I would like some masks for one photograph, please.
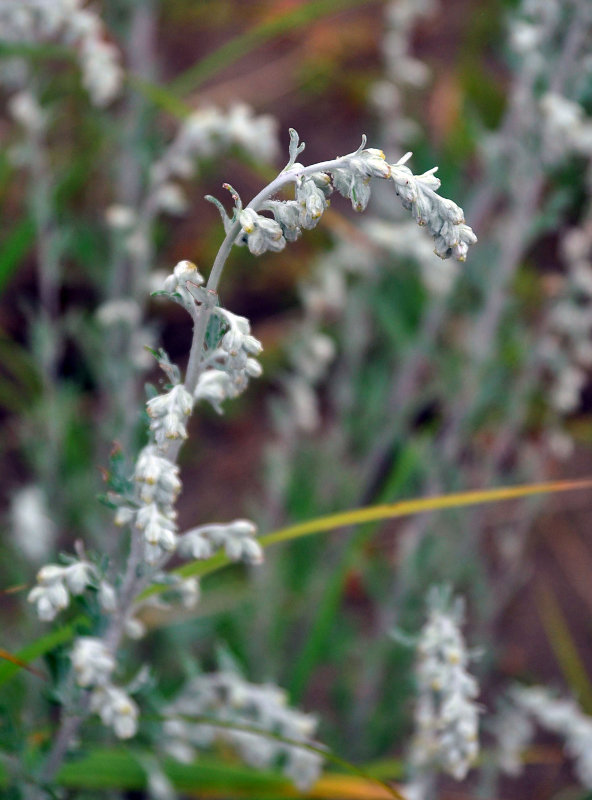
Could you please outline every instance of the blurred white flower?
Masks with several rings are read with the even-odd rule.
[[[34,562],[39,562],[45,559],[53,549],[56,538],[56,528],[50,517],[44,492],[39,486],[31,485],[18,490],[12,497],[10,512],[12,531],[17,547],[28,559]]]
[[[107,649],[102,640],[94,637],[79,637],[75,641],[71,656],[72,663],[78,685],[84,687],[100,686],[109,682],[115,667],[115,660],[113,656]]]
[[[138,727],[138,717],[139,711],[137,705],[122,689],[110,685],[106,685],[95,688],[91,695],[90,705],[91,711],[96,712],[105,726],[113,728],[115,735],[121,739],[129,739],[136,734]]]

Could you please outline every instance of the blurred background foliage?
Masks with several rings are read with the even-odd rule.
[[[573,444],[566,459],[544,446],[547,434],[558,430],[557,415],[549,411],[550,378],[531,358],[566,269],[560,258],[561,237],[582,218],[588,190],[582,157],[543,167],[511,269],[499,292],[501,208],[521,213],[509,176],[483,158],[484,143],[509,114],[516,63],[506,44],[507,20],[518,4],[496,0],[442,0],[412,28],[411,51],[431,71],[427,85],[403,91],[404,116],[417,124],[406,140],[416,174],[438,164],[444,195],[460,203],[480,238],[450,293],[430,292],[414,255],[378,245],[346,203],[336,200],[320,226],[278,255],[268,253],[255,262],[247,249],[233,251],[221,288],[224,306],[248,317],[264,347],[265,375],[220,418],[205,409],[193,417],[191,443],[182,454],[181,524],[189,526],[214,518],[253,517],[263,531],[337,510],[435,493],[589,474],[591,389],[588,373],[578,406],[560,419]],[[95,320],[120,260],[103,214],[121,188],[123,159],[131,159],[138,183],[190,110],[240,101],[276,119],[283,148],[291,125],[307,143],[306,164],[354,150],[363,132],[394,161],[404,152],[389,150],[384,121],[370,100],[374,85],[384,75],[385,3],[371,0],[268,0],[171,0],[145,3],[154,16],[154,60],[134,66],[130,29],[135,11],[134,0],[102,0],[103,18],[126,57],[126,94],[108,113],[90,107],[69,51],[56,45],[0,46],[1,59],[21,55],[50,117],[48,185],[27,181],[9,154],[20,136],[6,113],[0,120],[0,290],[0,450],[5,508],[23,485],[42,485],[57,532],[54,552],[80,539],[108,553],[120,545],[103,539],[109,513],[96,500],[112,443],[122,441],[128,460],[142,441],[142,414],[134,409],[131,432],[113,395],[122,378],[111,366],[118,347]],[[510,679],[546,681],[590,697],[592,676],[589,501],[584,493],[552,500],[505,503],[492,509],[449,511],[350,529],[270,549],[264,568],[231,568],[205,579],[199,607],[162,622],[144,619],[150,632],[138,646],[139,657],[153,664],[165,697],[194,669],[193,660],[214,669],[221,650],[230,652],[253,682],[271,680],[287,688],[291,700],[321,714],[320,739],[346,758],[375,767],[403,756],[411,730],[412,651],[388,635],[396,627],[412,633],[421,625],[424,593],[432,583],[448,582],[468,598],[470,642],[485,648],[479,666],[485,707],[494,707],[495,692]],[[365,248],[367,265],[348,279],[348,299],[340,313],[326,316],[322,329],[336,342],[337,357],[319,386],[320,424],[313,432],[297,431],[287,443],[275,423],[290,343],[301,314],[299,287],[342,244]],[[229,180],[248,199],[275,171],[234,149],[220,157],[200,160],[198,177],[186,183],[187,213],[154,221],[152,269],[168,271],[181,258],[191,258],[206,275],[222,238],[219,216],[202,198]],[[579,795],[555,745],[544,752],[526,782],[503,783],[503,795],[539,798]],[[53,211],[49,243],[60,268],[52,307],[41,311],[35,195],[42,191]],[[154,299],[146,318],[173,361],[184,361],[190,332],[182,311]],[[35,566],[19,549],[8,509],[0,568],[2,587],[30,584]],[[3,595],[2,628],[14,651],[40,632],[17,592]],[[471,346],[495,291],[503,305],[479,354]],[[27,683],[20,677],[2,697],[4,710],[18,709]],[[378,193],[370,212],[388,220],[390,199]],[[442,796],[468,797],[489,787],[484,777],[480,786]],[[592,83],[583,94],[583,104],[591,101]]]

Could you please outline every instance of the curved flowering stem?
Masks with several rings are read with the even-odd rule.
[[[224,563],[224,558],[255,564],[262,560],[262,545],[254,539],[255,527],[247,520],[202,525],[178,536],[175,504],[181,485],[176,459],[187,435],[187,423],[196,402],[205,399],[220,413],[222,401],[238,396],[262,370],[257,358],[263,347],[251,334],[248,320],[218,306],[217,288],[232,246],[246,244],[254,255],[281,250],[304,230],[314,228],[328,205],[328,197],[335,190],[350,200],[355,211],[364,211],[369,200],[371,178],[392,180],[396,193],[420,226],[425,225],[435,241],[435,252],[444,259],[453,255],[461,262],[476,239],[459,206],[435,193],[441,184],[431,170],[416,177],[406,165],[410,153],[391,165],[379,149],[365,149],[366,137],[353,153],[304,167],[294,160],[303,149],[296,133],[292,132],[289,165],[244,207],[237,191],[225,183],[235,203],[232,218],[221,212],[226,233],[206,283],[193,263],[181,260],[164,282],[163,291],[187,310],[195,323],[185,380],[163,351],[155,354],[168,382],[164,392],[148,400],[149,441],[138,456],[129,488],[113,490],[117,524],[131,526],[130,553],[117,591],[93,566],[79,560],[66,568],[50,564],[38,574],[38,585],[28,594],[42,618],[49,620],[69,604],[70,597],[95,584],[103,611],[112,616],[102,636],[79,637],[71,654],[73,668],[72,681],[84,690],[73,715],[66,712],[41,776],[42,784],[51,783],[80,724],[90,710],[98,713],[120,739],[132,737],[137,729],[138,707],[125,690],[112,682],[117,670],[116,653],[123,638],[141,625],[134,617],[140,600],[163,590],[150,586],[175,551],[205,560],[218,551],[226,552],[214,563]],[[222,324],[221,338],[205,343],[211,314],[216,313]],[[272,200],[273,196],[289,183],[295,184],[295,200]],[[266,544],[306,533],[302,531],[286,531],[267,537]],[[183,583],[184,573],[170,573],[165,582],[178,580],[177,588]],[[195,600],[199,591],[195,581],[186,589]]]

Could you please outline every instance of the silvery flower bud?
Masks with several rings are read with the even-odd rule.
[[[98,597],[101,608],[107,613],[113,613],[117,608],[117,596],[114,588],[111,584],[104,580],[101,580],[99,584]]]
[[[300,226],[306,229],[311,229],[315,227],[328,204],[323,191],[318,187],[313,179],[308,176],[299,180],[296,187],[296,199],[300,206]]]
[[[366,177],[375,177],[385,179],[391,177],[391,167],[386,160],[384,152],[382,150],[374,148],[368,148],[359,153],[351,162],[353,168]]]
[[[351,191],[351,199],[353,209],[358,212],[363,212],[367,207],[371,194],[370,179],[356,176],[352,184]]]

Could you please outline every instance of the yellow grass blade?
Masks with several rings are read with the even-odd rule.
[[[456,493],[445,495],[400,501],[392,504],[381,504],[319,517],[312,520],[283,528],[260,537],[259,542],[264,547],[318,533],[370,522],[408,516],[424,512],[472,506],[553,493],[592,488],[592,479],[552,482]],[[214,572],[230,562],[222,552],[205,561],[193,561],[173,571],[178,576],[184,578],[195,576],[200,577]],[[168,587],[163,584],[147,588],[137,599],[142,599],[165,591]]]
[[[310,521],[285,528],[260,538],[261,545],[265,546],[315,533],[368,522],[407,516],[425,512],[484,504],[548,493],[554,493],[577,489],[592,488],[592,478],[586,480],[553,482],[514,487],[506,487],[457,493],[432,497],[400,501],[396,503],[377,505],[317,518]]]

